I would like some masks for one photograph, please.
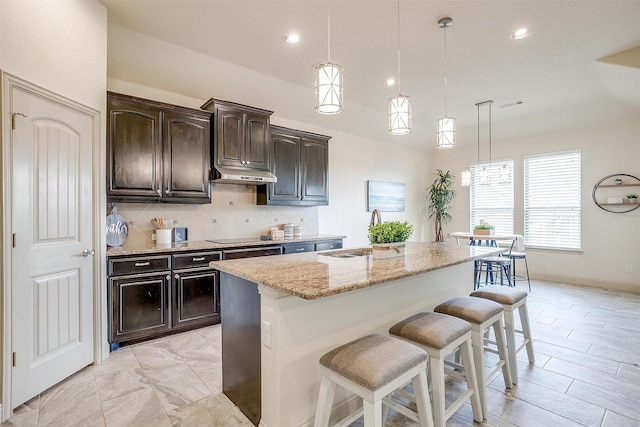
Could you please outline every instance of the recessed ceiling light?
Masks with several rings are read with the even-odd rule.
[[[297,34],[293,33],[285,36],[285,41],[290,44],[295,44],[299,43],[300,39],[300,36]]]
[[[385,85],[387,86],[391,86],[395,85],[396,81],[394,80],[396,79],[390,78],[386,80],[385,81]]]
[[[532,33],[531,29],[527,28],[521,28],[510,34],[510,39],[514,40],[518,40],[528,38]]]

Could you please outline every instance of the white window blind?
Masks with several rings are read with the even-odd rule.
[[[496,234],[514,234],[514,188],[513,184],[514,166],[513,159],[504,161],[493,161],[490,166],[489,162],[470,166],[471,177],[470,188],[470,230],[480,223],[481,219],[494,226]],[[483,172],[486,167],[486,180]],[[508,174],[503,173],[508,170]]]
[[[572,151],[546,154],[524,157],[524,205],[525,239],[527,246],[534,247],[556,249],[577,250],[581,249],[581,151]]]

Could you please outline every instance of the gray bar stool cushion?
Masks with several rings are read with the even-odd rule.
[[[471,293],[470,296],[482,298],[494,301],[501,304],[512,305],[527,297],[527,292],[521,290],[508,287],[496,286],[486,286],[481,289]]]
[[[503,306],[496,302],[481,298],[465,296],[456,297],[446,301],[435,307],[434,311],[463,319],[469,322],[480,324],[490,319],[490,318],[503,311]]]
[[[389,330],[390,334],[430,347],[438,349],[442,349],[452,342],[471,330],[471,326],[468,322],[458,318],[444,314],[428,312],[418,313],[399,322],[392,326]]]
[[[377,390],[428,359],[427,353],[412,344],[390,337],[376,334],[372,334],[358,339],[334,349],[322,356],[319,361],[321,365],[370,390]]]

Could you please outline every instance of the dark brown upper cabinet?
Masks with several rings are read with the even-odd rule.
[[[331,137],[277,126],[271,126],[273,162],[272,171],[278,178],[278,182],[257,187],[257,204],[262,205],[288,205],[307,206],[328,205],[328,142]]]
[[[230,167],[242,170],[271,171],[270,128],[270,117],[273,112],[235,103],[212,98],[200,108],[214,113],[213,120],[215,124],[214,139],[214,154],[213,158],[214,166]]]
[[[158,202],[181,203],[211,203],[210,190],[210,122],[211,116],[209,112],[181,107],[115,93],[108,91],[107,98],[108,121],[107,126],[107,201],[112,202]]]

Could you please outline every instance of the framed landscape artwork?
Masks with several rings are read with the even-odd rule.
[[[367,183],[367,211],[370,212],[377,208],[379,211],[396,212],[401,212],[405,210],[405,184],[401,183],[369,180]]]

